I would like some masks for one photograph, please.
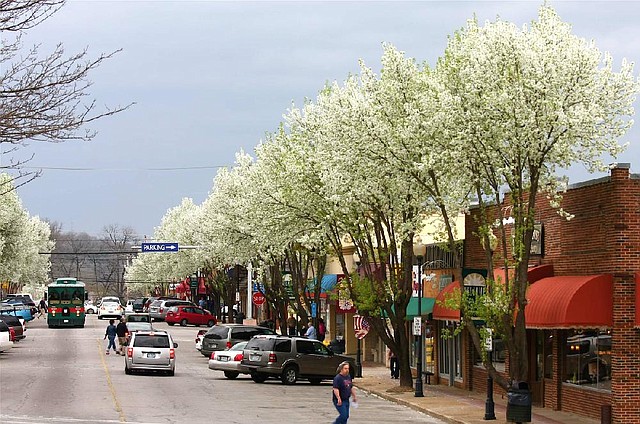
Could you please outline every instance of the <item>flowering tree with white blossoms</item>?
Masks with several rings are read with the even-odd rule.
[[[528,380],[528,362],[525,320],[527,276],[535,215],[535,201],[537,193],[545,193],[559,213],[569,219],[572,215],[560,208],[563,181],[556,176],[556,170],[580,162],[590,170],[605,170],[601,158],[605,152],[615,157],[623,148],[617,141],[632,124],[633,102],[639,87],[631,64],[623,61],[618,73],[614,71],[611,57],[600,52],[593,43],[572,34],[570,25],[562,21],[551,7],[541,6],[538,20],[520,29],[513,24],[499,20],[480,26],[474,20],[450,38],[444,57],[439,61],[436,71],[445,90],[442,96],[444,138],[449,138],[460,154],[456,164],[472,177],[472,189],[479,202],[481,220],[479,236],[485,246],[488,275],[486,295],[473,302],[465,296],[449,299],[448,304],[461,308],[463,325],[469,330],[477,350],[483,353],[481,337],[485,334],[476,328],[471,317],[479,316],[502,337],[509,352],[509,379],[503,378],[484,357],[484,362],[491,376],[505,389],[515,382]],[[512,276],[507,271],[505,281],[495,281],[493,270],[496,263],[514,271]],[[511,230],[506,229],[503,201],[510,206]],[[513,248],[509,248],[509,235],[513,235]],[[488,207],[490,202],[498,207]]]
[[[54,243],[49,240],[50,232],[49,225],[37,217],[31,217],[23,207],[17,193],[11,189],[12,177],[3,173],[0,177],[0,186],[10,188],[7,192],[0,196],[0,281],[5,281],[11,284],[11,291],[20,290],[25,284],[40,285],[48,280],[48,273],[50,268],[49,255],[39,253],[44,252],[50,252],[53,248]]]

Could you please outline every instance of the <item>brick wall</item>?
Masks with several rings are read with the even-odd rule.
[[[612,347],[612,394],[579,388],[561,383],[560,375],[545,381],[545,405],[554,409],[562,409],[588,415],[595,418],[600,417],[600,406],[612,402],[613,423],[640,423],[640,330],[635,326],[640,319],[636,314],[640,307],[635,300],[639,296],[635,276],[640,270],[640,176],[629,174],[629,164],[621,164],[611,170],[611,176],[583,183],[568,190],[564,195],[562,208],[576,216],[569,221],[558,215],[543,195],[536,199],[536,221],[544,225],[544,244],[542,256],[532,256],[530,265],[549,264],[554,265],[555,275],[589,275],[607,273],[614,276]],[[464,266],[472,268],[486,268],[485,254],[477,237],[476,209],[466,218],[465,229],[466,233]],[[474,369],[472,373],[470,387],[477,388],[477,382],[483,379],[481,372]],[[509,204],[508,199],[501,207],[506,208]]]

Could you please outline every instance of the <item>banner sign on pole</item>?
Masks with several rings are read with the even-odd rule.
[[[413,324],[413,333],[415,336],[419,336],[422,335],[422,322],[421,324],[422,318],[420,317],[414,317]]]

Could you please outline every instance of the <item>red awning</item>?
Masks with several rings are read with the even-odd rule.
[[[206,295],[207,293],[207,291],[205,283],[205,278],[203,277],[199,277],[198,280],[198,293],[199,295],[203,294]]]
[[[435,303],[433,307],[433,318],[439,320],[460,321],[460,311],[446,308],[443,303],[444,303],[446,297],[450,296],[455,290],[460,291],[460,284],[458,281],[454,281],[441,290],[436,297]]]
[[[460,283],[455,281],[444,288],[436,297],[436,302],[433,308],[433,318],[440,320],[449,320],[460,321],[460,312],[457,310],[446,309],[443,305],[446,296],[453,292],[457,289],[460,290]],[[546,277],[553,276],[554,271],[552,265],[542,265],[528,269],[528,275],[529,283],[532,283]],[[501,268],[496,268],[494,271],[494,279],[498,282],[502,284],[506,281],[506,276],[505,269]],[[513,279],[512,272],[510,272],[510,279]]]
[[[581,276],[560,276],[544,278],[530,285],[527,294],[528,303],[525,312],[526,327],[536,329],[555,329],[611,327],[613,323],[613,280],[612,275],[604,275]]]

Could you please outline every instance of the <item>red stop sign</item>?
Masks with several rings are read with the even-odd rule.
[[[266,299],[264,295],[260,292],[254,292],[252,296],[252,300],[255,305],[259,306],[265,303]]]

